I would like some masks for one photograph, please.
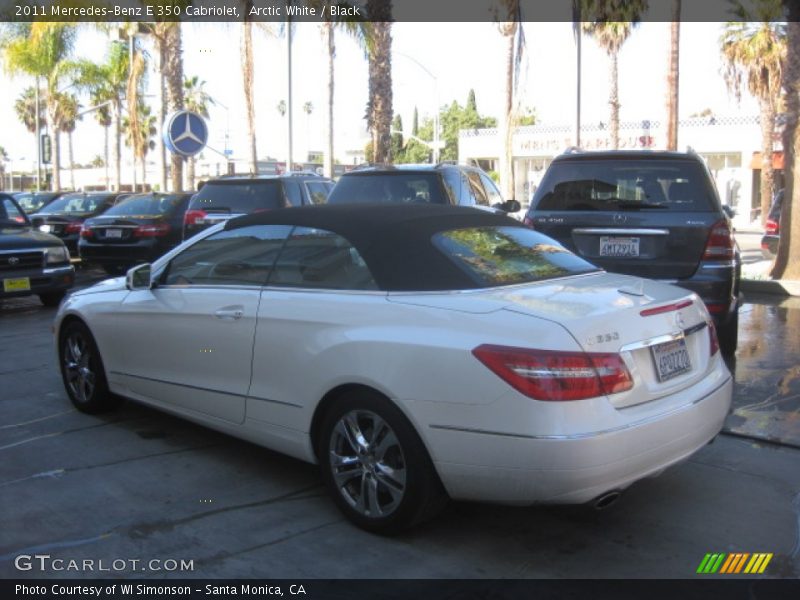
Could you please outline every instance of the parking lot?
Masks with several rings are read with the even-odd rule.
[[[0,302],[0,531],[0,576],[29,578],[105,576],[243,578],[500,578],[691,578],[708,552],[766,552],[775,554],[763,576],[794,579],[800,575],[800,336],[800,306],[794,301],[763,297],[748,298],[742,314],[733,411],[724,433],[686,462],[629,488],[618,503],[601,512],[585,507],[512,508],[453,502],[438,519],[398,537],[383,538],[364,533],[345,520],[328,498],[315,467],[129,402],[117,413],[96,417],[74,412],[60,383],[49,326],[56,309],[46,309],[34,298]],[[38,554],[69,561],[93,560],[95,572],[56,570],[52,564],[20,571],[17,556]],[[79,286],[103,278],[98,271],[81,271]],[[99,561],[111,570],[97,573]]]

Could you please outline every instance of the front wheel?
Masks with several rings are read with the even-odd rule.
[[[65,326],[60,336],[59,356],[62,378],[67,393],[75,407],[82,412],[94,414],[111,410],[118,404],[118,398],[109,392],[104,368],[100,354],[91,332],[82,322],[71,322]]]
[[[324,417],[317,443],[323,479],[339,509],[355,524],[368,531],[384,534],[393,534],[430,518],[445,505],[447,498],[424,446],[413,427],[398,408],[378,394],[364,391],[337,400]]]

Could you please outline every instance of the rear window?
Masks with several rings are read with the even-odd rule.
[[[443,204],[447,202],[438,174],[432,172],[416,173],[396,172],[398,173],[380,173],[343,176],[334,187],[327,200],[328,204],[372,203],[411,203],[415,202],[424,203]]]
[[[464,271],[481,287],[493,287],[532,282],[578,274],[598,271],[597,267],[576,256],[549,238],[524,227],[483,227],[450,230],[438,233],[433,238],[434,245]]]
[[[20,207],[25,211],[29,213],[33,213],[41,208],[53,198],[54,194],[42,194],[26,193],[24,194],[15,195],[15,198]]]
[[[88,196],[81,194],[70,194],[61,197],[46,206],[44,212],[48,213],[71,214],[83,214],[95,212],[105,200],[111,197],[111,195],[106,195]]]
[[[149,194],[128,197],[128,198],[107,210],[104,215],[110,216],[114,215],[125,216],[158,216],[166,214],[170,212],[180,203],[184,196],[175,194],[162,196]]]
[[[257,212],[263,210],[270,210],[286,206],[280,182],[276,180],[265,180],[267,181],[227,182],[209,182],[191,199],[191,209],[233,214],[240,214]]]
[[[548,211],[590,211],[644,209],[665,210],[683,212],[714,211],[714,193],[705,169],[694,161],[641,160],[577,160],[552,163],[534,198],[535,210]]]

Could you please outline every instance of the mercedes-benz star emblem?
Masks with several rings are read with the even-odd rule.
[[[13,256],[9,258],[8,259],[8,263],[12,266],[14,266],[18,264],[20,260],[18,257],[14,256]]]
[[[191,125],[190,115],[186,113],[185,118],[185,127],[184,132],[175,138],[173,140],[177,143],[183,140],[188,139],[202,145],[205,142],[199,138],[192,130]]]
[[[627,215],[619,213],[615,213],[617,214],[614,214],[613,219],[614,223],[618,224],[625,223],[627,220]]]

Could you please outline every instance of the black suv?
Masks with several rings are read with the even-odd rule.
[[[328,198],[328,204],[375,203],[425,203],[469,206],[510,213],[520,211],[520,204],[515,200],[504,200],[491,178],[481,168],[447,163],[417,165],[373,165],[361,167],[342,175]]]
[[[309,173],[291,173],[278,176],[245,177],[239,176],[224,177],[207,181],[191,199],[189,207],[184,216],[183,235],[184,240],[214,224],[237,216],[285,207],[324,203],[334,184],[332,180]]]
[[[0,193],[0,299],[11,297],[37,294],[45,306],[57,306],[74,282],[74,269],[70,263],[70,255],[63,242],[55,236],[35,230],[22,209],[10,195]]]
[[[697,292],[714,318],[723,352],[730,355],[735,352],[738,336],[739,285],[741,262],[730,221],[721,204],[710,174],[702,159],[697,154],[660,151],[611,151],[591,152],[573,151],[555,158],[542,179],[525,219],[526,224],[555,239],[580,256],[609,271],[667,281]]]

